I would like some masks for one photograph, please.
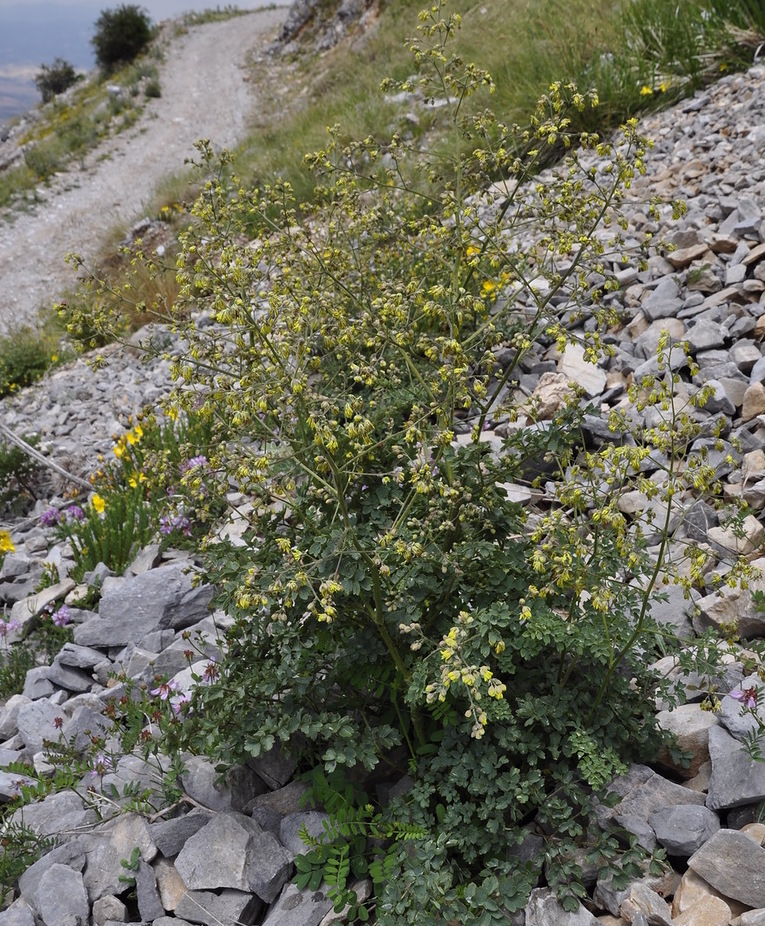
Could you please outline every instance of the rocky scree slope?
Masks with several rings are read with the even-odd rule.
[[[628,404],[625,390],[631,379],[656,370],[655,350],[663,330],[686,344],[699,369],[690,376],[684,351],[672,351],[670,362],[680,375],[677,400],[710,383],[714,398],[697,414],[706,434],[721,426],[725,449],[709,451],[728,496],[744,498],[750,507],[743,538],[720,524],[709,500],[689,494],[677,500],[684,517],[675,524],[678,541],[691,538],[708,550],[712,567],[690,602],[673,586],[653,613],[684,641],[708,627],[735,627],[744,642],[733,646],[717,681],[722,703],[717,714],[702,710],[699,681],[665,665],[687,688],[688,704],[658,717],[693,757],[687,769],[660,755],[652,768],[637,765],[611,785],[623,798],[614,809],[602,808],[602,824],[626,827],[645,847],[664,846],[674,867],[665,877],[638,879],[621,892],[589,872],[591,898],[576,914],[566,914],[544,886],[534,891],[525,911],[507,921],[532,926],[564,924],[746,926],[765,923],[765,826],[755,818],[765,795],[765,763],[751,761],[740,746],[753,721],[741,713],[741,693],[762,683],[744,674],[746,640],[765,636],[765,616],[755,607],[751,589],[765,589],[762,577],[748,590],[716,590],[712,575],[737,555],[765,570],[765,242],[765,67],[754,67],[746,74],[731,76],[672,110],[646,118],[641,129],[657,143],[635,193],[687,201],[686,217],[672,224],[668,209],[657,222],[636,206],[627,210],[629,238],[666,234],[678,249],[652,258],[644,271],[616,264],[620,290],[610,296],[625,311],[624,325],[608,334],[615,353],[596,366],[584,362],[580,348],[537,347],[512,386],[521,402],[532,398],[548,418],[577,382],[601,414],[586,417],[587,438],[595,445],[612,438],[604,419],[610,409]],[[222,786],[206,759],[188,756],[181,782],[185,796],[174,816],[123,814],[99,797],[101,785],[136,781],[158,792],[157,771],[131,755],[79,785],[16,811],[12,817],[59,842],[20,878],[16,900],[0,916],[0,926],[138,922],[162,926],[231,923],[310,926],[338,921],[323,891],[299,891],[289,882],[296,854],[303,851],[297,829],[320,833],[323,814],[301,810],[291,757],[276,753],[232,770]],[[108,703],[123,692],[108,681],[113,671],[152,685],[156,673],[169,676],[180,694],[192,685],[184,632],[199,633],[198,675],[220,655],[227,615],[209,611],[210,587],[191,584],[192,557],[149,546],[121,577],[99,568],[104,590],[96,613],[70,607],[75,637],[50,664],[30,671],[23,691],[0,708],[0,761],[28,760],[38,776],[50,770],[43,743],[57,729],[84,748],[88,729],[109,737]],[[128,415],[157,402],[168,385],[164,360],[142,365],[137,354],[114,352],[109,370],[93,373],[82,359],[0,405],[3,421],[20,433],[40,432],[44,451],[84,476]],[[76,600],[69,549],[38,525],[10,525],[17,551],[6,556],[0,575],[0,597],[20,626],[5,637],[11,646],[44,607]],[[639,522],[653,503],[636,492],[620,497],[620,509]],[[47,561],[56,565],[61,582],[36,595],[33,590]],[[118,878],[135,847],[135,903]],[[0,772],[0,796],[9,801],[18,791],[18,775]],[[518,501],[533,507],[540,494],[524,485],[508,487]],[[225,528],[234,541],[245,523],[232,496],[233,518]],[[497,446],[509,423],[498,419],[484,437]],[[168,333],[154,327],[135,336],[172,339]],[[578,333],[592,324],[586,313]],[[363,897],[370,885],[356,885]]]

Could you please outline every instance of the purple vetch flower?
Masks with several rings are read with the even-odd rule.
[[[173,712],[176,717],[177,717],[186,712],[183,710],[186,705],[190,704],[191,700],[190,695],[183,693],[173,698],[169,702]]]
[[[173,513],[169,513],[160,517],[160,532],[167,535],[177,531],[187,536],[191,535],[191,524],[189,519],[180,510]]]
[[[217,679],[220,673],[220,668],[215,660],[210,660],[204,670],[202,678],[205,683],[210,684],[216,679]]]
[[[102,777],[113,769],[113,764],[110,757],[103,753],[98,753],[91,761],[89,774],[94,777],[97,776]]]
[[[734,689],[729,693],[730,697],[742,703],[743,707],[750,709],[756,709],[758,701],[758,689],[753,686],[748,688],[736,690]]]
[[[180,689],[179,683],[174,679],[172,679],[167,682],[160,683],[157,688],[151,690],[151,696],[158,696],[162,700],[167,700],[172,692],[179,691]]]
[[[52,614],[52,623],[58,627],[64,627],[72,620],[72,616],[68,607],[64,604],[56,611]]]
[[[22,628],[22,622],[16,618],[6,622],[4,619],[0,619],[0,638],[4,638],[9,632],[14,632]]]
[[[85,514],[82,508],[77,505],[71,505],[66,509],[65,514],[67,520],[82,521],[85,519]]]
[[[60,523],[61,517],[60,512],[55,508],[50,508],[43,512],[40,518],[40,523],[42,527],[50,527],[55,526]]]
[[[208,467],[208,459],[203,455],[197,455],[184,462],[180,466],[180,470],[183,474],[194,469]]]

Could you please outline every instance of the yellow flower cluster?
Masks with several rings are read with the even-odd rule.
[[[12,541],[10,535],[7,531],[0,531],[0,554],[15,552],[15,546]]]
[[[118,459],[122,459],[128,447],[137,444],[143,435],[142,426],[138,424],[119,438],[116,443],[113,449],[113,453]]]
[[[440,646],[441,659],[445,664],[441,666],[441,676],[438,682],[429,684],[426,688],[426,698],[428,703],[445,701],[448,690],[454,684],[459,682],[463,685],[469,701],[469,706],[465,713],[465,717],[474,721],[471,733],[472,737],[478,739],[482,737],[489,718],[486,712],[479,704],[485,693],[489,698],[499,701],[503,700],[506,685],[496,678],[490,668],[485,665],[478,666],[467,664],[460,655],[460,648],[468,641],[471,626],[474,622],[473,617],[465,611],[461,611],[458,616],[457,625],[452,627],[442,639]]]

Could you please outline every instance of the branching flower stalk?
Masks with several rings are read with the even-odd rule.
[[[543,868],[569,910],[583,891],[574,857],[584,845],[598,863],[635,872],[636,855],[596,829],[593,796],[633,760],[650,756],[661,744],[650,697],[660,686],[644,656],[661,636],[649,609],[661,573],[646,549],[645,525],[618,512],[614,497],[631,485],[653,499],[702,476],[675,466],[688,435],[658,428],[646,432],[644,446],[621,414],[624,445],[588,453],[582,439],[583,404],[576,392],[544,428],[534,426],[535,408],[512,389],[523,359],[566,347],[578,312],[590,311],[595,323],[577,338],[593,363],[607,353],[601,332],[618,321],[606,260],[625,257],[619,209],[649,147],[632,122],[612,146],[571,130],[568,110],[595,102],[572,86],[553,85],[524,131],[501,125],[488,110],[468,112],[472,94],[490,90],[490,76],[448,52],[458,21],[439,0],[423,14],[413,48],[417,77],[385,86],[440,101],[433,118],[445,120],[453,150],[442,157],[403,137],[344,144],[335,128],[324,149],[306,158],[318,181],[312,203],[297,203],[286,182],[254,189],[230,173],[230,159],[199,143],[199,167],[207,179],[178,254],[179,296],[166,320],[187,345],[172,366],[178,382],[171,407],[178,420],[197,415],[208,423],[206,497],[246,496],[248,525],[235,546],[213,532],[204,550],[209,579],[219,589],[217,604],[233,618],[216,676],[197,688],[184,723],[172,728],[180,749],[204,751],[226,766],[285,750],[308,772],[323,801],[356,808],[344,832],[299,873],[307,885],[330,872],[343,899],[351,859],[380,867],[373,907],[380,926],[432,926],[449,921],[501,923],[522,907]],[[365,775],[378,768],[409,770],[414,786],[386,807],[372,807],[390,841],[383,849],[367,843]],[[509,498],[506,486],[535,482],[552,484],[544,506],[530,512]],[[640,475],[640,463],[654,447],[671,455],[664,489]],[[521,865],[513,851],[535,819],[545,844],[530,866]],[[527,183],[547,150],[562,143],[569,156],[558,168]],[[658,523],[660,563],[667,558],[670,518]],[[503,177],[508,197],[499,204],[486,191]],[[484,441],[484,427],[503,424],[508,436]],[[657,388],[640,400],[660,407],[667,397]]]

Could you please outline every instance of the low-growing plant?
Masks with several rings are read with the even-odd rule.
[[[18,327],[12,334],[0,339],[0,396],[14,392],[39,380],[49,367],[60,359],[60,348],[55,328],[47,330],[37,329],[30,326]]]
[[[53,840],[42,836],[33,829],[23,824],[5,822],[0,829],[0,905],[3,905],[10,896],[20,875],[29,867],[49,848],[53,845]]]
[[[42,64],[40,72],[35,76],[35,84],[41,95],[43,104],[51,101],[53,97],[66,91],[77,82],[82,79],[82,75],[78,75],[73,65],[64,59],[57,57],[51,65]]]
[[[76,566],[74,574],[78,581],[88,571],[103,563],[118,575],[124,571],[140,548],[150,540],[153,534],[150,513],[140,487],[119,486],[103,496],[95,492],[86,507],[73,506],[79,512],[76,516],[72,514],[72,508],[64,512],[57,525],[58,536],[71,542]]]
[[[177,296],[178,288],[173,260],[176,249],[174,241],[165,247],[161,256],[154,250],[144,249],[143,241],[139,239],[133,247],[121,247],[116,257],[104,260],[96,270],[85,267],[81,258],[77,254],[68,255],[68,261],[86,275],[87,283],[68,298],[55,306],[71,340],[82,350],[92,350],[114,339],[119,339],[151,322],[163,317],[171,310]],[[183,213],[182,206],[160,206],[158,220],[169,223],[177,221]],[[103,315],[108,315],[111,321],[107,327],[103,325]]]
[[[71,615],[66,605],[50,605],[31,625],[25,638],[11,644],[8,639],[9,633],[20,630],[21,624],[15,619],[7,619],[7,616],[0,616],[0,698],[6,699],[15,694],[20,694],[24,687],[27,672],[39,664],[49,664],[67,642],[72,641]],[[0,532],[0,563],[2,558],[3,536],[4,532]]]
[[[198,11],[193,11],[185,13],[181,18],[179,24],[182,27],[187,27],[201,25],[206,23],[223,21],[241,16],[248,15],[250,11],[244,10],[233,4],[225,4],[224,6],[218,5],[214,8],[208,8]]]
[[[140,419],[114,441],[113,461],[104,461],[94,481],[96,492],[84,508],[74,504],[62,510],[52,509],[42,514],[42,526],[55,527],[60,537],[72,543],[78,578],[101,562],[118,574],[123,572],[141,546],[157,535],[167,542],[182,547],[199,539],[222,514],[226,507],[210,490],[214,480],[205,452],[209,453],[212,430],[209,421],[192,410],[179,418],[149,415]]]
[[[24,514],[36,497],[41,469],[40,464],[18,446],[0,439],[0,510],[16,515]],[[39,435],[19,435],[27,444],[35,449],[39,443]]]
[[[21,693],[24,687],[27,673],[37,665],[35,651],[28,645],[23,643],[7,646],[4,639],[0,647],[0,698],[6,700],[12,696]],[[8,625],[4,621],[0,626],[0,630]]]

